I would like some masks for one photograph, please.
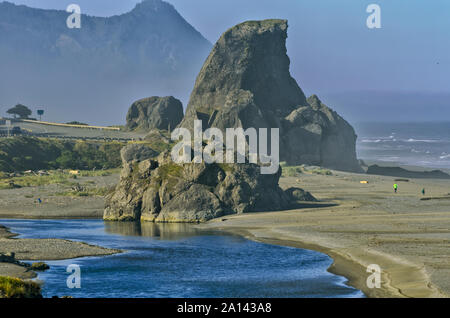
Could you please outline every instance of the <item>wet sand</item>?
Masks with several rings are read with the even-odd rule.
[[[250,239],[268,243],[311,249],[326,253],[335,260],[329,271],[347,277],[350,285],[362,290],[368,297],[448,297],[450,293],[450,189],[450,180],[434,180],[412,179],[407,182],[394,181],[394,177],[360,175],[333,171],[334,176],[327,176],[308,174],[281,179],[280,184],[283,188],[294,186],[306,189],[322,201],[323,207],[308,207],[287,211],[234,215],[213,220],[199,227],[222,230],[242,235]],[[382,285],[380,289],[369,289],[366,282],[370,274],[365,271],[370,264],[380,265],[382,272]],[[399,191],[395,195],[392,188],[394,182],[399,183]],[[427,200],[423,202],[421,190],[425,187]],[[364,179],[369,184],[360,184]],[[442,199],[432,200],[438,197]]]

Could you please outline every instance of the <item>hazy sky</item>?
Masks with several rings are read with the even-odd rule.
[[[450,0],[254,0],[166,0],[174,5],[180,14],[209,40],[214,43],[226,29],[246,20],[273,18],[289,19],[288,53],[291,59],[291,72],[307,96],[316,93],[327,103],[351,121],[384,120],[445,120],[450,114]],[[78,3],[85,14],[100,16],[109,16],[128,12],[141,0],[8,0],[18,4],[25,4],[37,8],[64,9],[71,3]],[[381,5],[382,29],[367,29],[366,22],[368,15],[366,9],[372,2]],[[188,100],[182,100],[186,106]]]
[[[251,19],[278,18],[288,18],[290,27],[289,31],[288,48],[292,63],[291,68],[293,75],[307,94],[370,90],[441,92],[450,92],[450,1],[446,0],[369,0],[206,0],[169,0],[183,16],[209,40],[214,43],[223,31],[240,22]],[[83,12],[91,15],[106,16],[123,13],[132,9],[138,0],[9,0],[15,3],[42,8],[53,8],[64,9],[69,3],[76,3],[80,5]],[[372,3],[380,4],[382,11],[382,28],[369,30],[366,26],[367,13],[365,8]]]

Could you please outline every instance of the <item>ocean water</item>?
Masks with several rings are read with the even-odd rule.
[[[382,161],[388,163],[405,165],[418,166],[429,168],[439,168],[450,169],[450,122],[441,122],[437,123],[426,122],[422,123],[362,123],[355,125],[355,129],[358,136],[357,143],[357,154],[359,159]]]
[[[364,297],[362,292],[346,285],[344,277],[331,274],[327,270],[333,261],[327,255],[313,251],[258,243],[240,237],[196,230],[191,225],[177,224],[106,223],[100,220],[0,220],[0,224],[10,227],[13,232],[19,233],[21,238],[60,238],[86,242],[92,244],[125,250],[124,253],[109,256],[80,258],[61,261],[45,261],[50,265],[51,269],[38,275],[38,279],[43,281],[43,296],[48,297],[69,295],[75,297],[102,298],[178,297],[182,298],[197,297],[342,297]],[[78,264],[81,270],[81,289],[71,289],[67,287],[66,281],[70,274],[65,271],[70,264]]]

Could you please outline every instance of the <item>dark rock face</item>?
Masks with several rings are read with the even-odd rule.
[[[367,174],[389,176],[407,178],[421,178],[444,179],[450,179],[450,175],[444,172],[439,170],[427,171],[412,171],[408,170],[398,167],[383,167],[376,165],[372,165],[368,167]]]
[[[159,143],[170,144],[171,140],[170,136],[168,132],[157,129],[153,129],[146,135],[144,139],[149,142],[152,143]]]
[[[203,128],[214,127],[224,130],[232,127],[276,128],[280,128],[280,160],[293,164],[304,164],[319,165],[341,170],[362,171],[357,162],[355,148],[356,136],[352,127],[340,116],[326,106],[314,95],[307,99],[302,91],[290,74],[289,69],[290,61],[286,51],[287,28],[287,20],[267,20],[263,21],[251,21],[240,24],[225,32],[215,45],[199,74],[187,108],[185,117],[180,126],[192,130],[194,119],[200,119],[203,123]]]
[[[290,188],[285,191],[288,196],[290,197],[291,201],[304,201],[315,202],[319,201],[310,193],[300,188],[291,187],[293,188]]]
[[[362,172],[359,163],[356,158],[356,135],[352,126],[345,121],[342,117],[322,103],[316,95],[313,95],[307,99],[308,105],[297,108],[285,118],[284,125],[284,133],[281,138],[285,155],[284,160],[293,164],[303,163],[313,165],[319,165],[334,169]]]
[[[177,164],[173,163],[169,153],[165,152],[156,157],[138,161],[138,156],[123,156],[123,168],[120,181],[115,191],[107,197],[104,215],[104,220],[121,221],[133,221],[137,220],[155,222],[202,222],[224,215],[239,213],[258,211],[280,210],[289,207],[293,199],[278,186],[278,182],[281,175],[281,169],[275,175],[264,175],[260,173],[260,166],[253,164]],[[123,150],[123,153],[136,152],[133,150]]]
[[[175,128],[181,121],[183,117],[183,109],[181,101],[171,96],[169,97],[152,97],[139,100],[133,103],[128,112],[126,119],[126,125],[128,129],[135,130],[146,130],[157,129],[166,130]]]
[[[121,156],[122,162],[124,162],[141,161],[158,155],[158,152],[157,152],[151,148],[143,144],[131,144],[121,149]]]

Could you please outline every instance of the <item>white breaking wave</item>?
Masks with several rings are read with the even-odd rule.
[[[441,142],[441,140],[424,139],[417,139],[411,138],[403,141],[408,142],[417,142],[432,143]]]

